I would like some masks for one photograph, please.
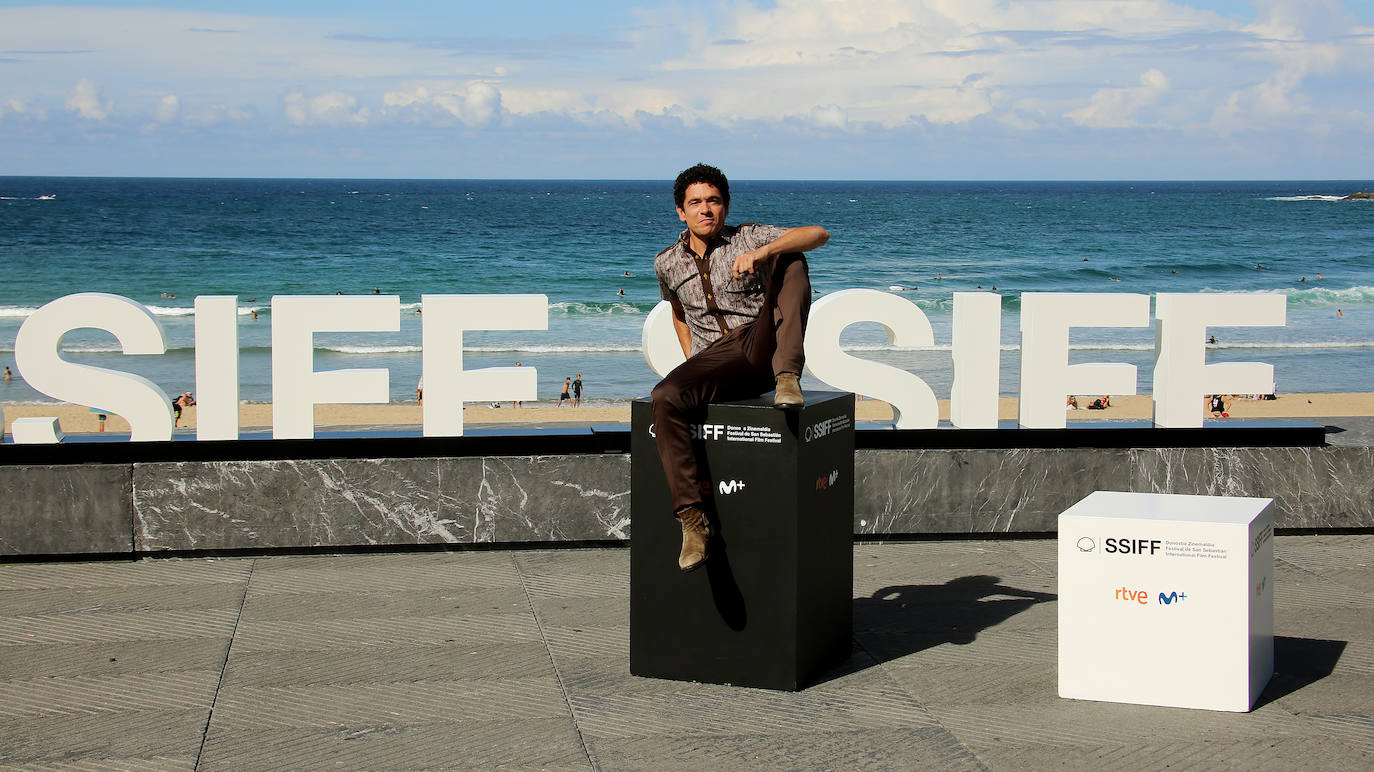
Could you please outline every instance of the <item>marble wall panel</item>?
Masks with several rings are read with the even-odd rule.
[[[1359,447],[1326,447],[1322,448],[1241,448],[1143,449],[1132,451],[1135,474],[1132,490],[1224,496],[1254,496],[1276,499],[1276,527],[1285,528],[1369,527],[1374,524],[1374,449]]]
[[[136,547],[141,551],[371,545],[473,542],[472,513],[463,511],[463,502],[442,500],[436,459],[326,459],[322,460],[156,463],[135,464],[133,493]]]
[[[169,463],[0,467],[0,555],[337,546],[587,541],[630,539],[630,462],[628,454],[550,456]],[[1095,489],[1275,497],[1279,528],[1374,528],[1374,449],[1363,447],[1279,448],[983,450],[866,450],[856,452],[855,533],[866,534],[1053,532],[1060,512]]]
[[[441,485],[445,500],[469,502],[476,514],[473,527],[480,541],[519,542],[618,540],[629,539],[630,465],[628,454],[500,457],[482,458],[477,466],[464,463],[475,459],[446,459],[440,461]]]
[[[137,464],[134,469],[133,516],[136,547],[142,551],[430,544],[437,543],[530,542],[626,539],[629,535],[629,462],[627,454],[425,459],[381,459]]]
[[[1018,450],[886,450],[856,452],[855,533],[864,534],[1030,532],[1055,530],[1057,514],[1104,483],[1129,484],[1128,451]]]
[[[0,555],[133,553],[130,465],[84,465],[0,467]]]

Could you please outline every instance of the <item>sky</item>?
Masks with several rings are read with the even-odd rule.
[[[280,0],[21,3],[0,0],[0,175],[234,177],[660,179],[702,160],[744,179],[1052,180],[1139,179],[1374,179],[1374,0],[728,0],[446,1]]]

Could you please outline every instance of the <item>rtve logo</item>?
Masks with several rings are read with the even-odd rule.
[[[837,482],[839,475],[839,470],[832,470],[828,476],[823,474],[817,478],[815,489],[819,491],[829,490]]]
[[[1133,590],[1123,586],[1114,590],[1114,599],[1142,605],[1150,605],[1150,593],[1144,589]],[[1167,593],[1161,592],[1157,594],[1156,604],[1161,605],[1170,605],[1187,601],[1188,595],[1174,590]]]

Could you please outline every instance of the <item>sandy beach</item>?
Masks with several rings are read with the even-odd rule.
[[[579,426],[629,424],[630,405],[568,407],[528,404],[523,407],[470,405],[464,409],[465,425],[473,427],[519,424],[542,426]],[[1236,399],[1230,402],[1230,417],[1235,419],[1258,418],[1299,418],[1341,416],[1374,416],[1374,393],[1334,393],[1326,394],[1284,394],[1273,400]],[[419,428],[422,410],[417,403],[395,403],[382,405],[320,405],[315,408],[315,423],[318,428],[350,427]],[[16,417],[56,416],[65,433],[93,433],[101,431],[97,415],[84,406],[43,404],[3,404],[6,434]],[[1066,417],[1071,421],[1113,419],[1148,420],[1152,414],[1152,399],[1148,395],[1115,397],[1110,408],[1103,410],[1069,410]],[[247,403],[240,406],[240,425],[243,431],[262,431],[271,427],[271,403]],[[891,422],[893,412],[887,403],[875,400],[860,400],[857,405],[857,420],[866,423]],[[1017,398],[999,399],[999,418],[1014,421],[1017,414]],[[103,430],[113,433],[127,433],[130,427],[120,416],[109,414]],[[196,407],[185,409],[179,427],[194,428],[196,424]],[[939,400],[940,420],[949,420],[949,400]],[[1080,399],[1080,404],[1087,404],[1092,399]]]

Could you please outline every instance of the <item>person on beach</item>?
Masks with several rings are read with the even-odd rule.
[[[1211,396],[1209,402],[1209,409],[1213,418],[1225,417],[1229,417],[1228,407],[1223,395],[1217,394]]]
[[[172,406],[174,417],[174,427],[178,427],[182,414],[183,408],[193,406],[197,403],[191,392],[184,392],[172,401]]]
[[[523,407],[523,401],[513,401],[511,404],[512,407]],[[522,363],[518,360],[515,364],[516,367],[521,367]]]
[[[559,400],[556,407],[561,407],[565,401],[569,402],[571,407],[572,399],[570,392],[571,384],[571,377],[565,377],[565,382],[563,385]]]
[[[776,408],[797,408],[805,404],[799,381],[804,362],[803,341],[811,297],[807,262],[803,254],[827,243],[830,233],[819,225],[788,228],[750,223],[726,225],[731,197],[726,176],[714,166],[699,164],[680,173],[673,184],[677,216],[687,226],[675,243],[655,256],[654,267],[662,298],[670,303],[674,328],[686,359],[655,386],[651,393],[656,443],[672,497],[672,514],[681,524],[682,544],[677,566],[686,573],[708,560],[711,529],[698,461],[689,432],[709,401],[754,397],[773,389]]]
[[[579,373],[573,381],[572,386],[573,407],[580,407],[581,399],[582,399],[583,387],[582,375]]]
[[[10,383],[12,379],[12,374],[8,365],[4,367],[3,379],[5,383]]]

